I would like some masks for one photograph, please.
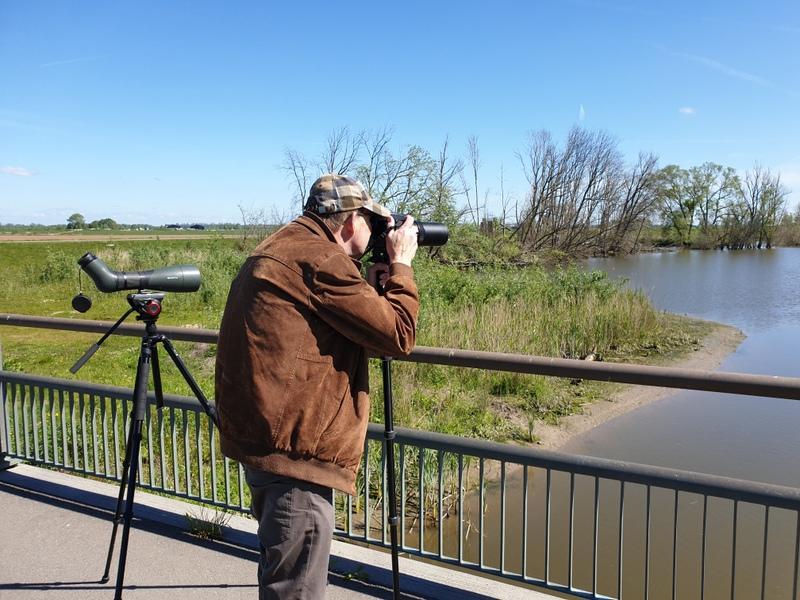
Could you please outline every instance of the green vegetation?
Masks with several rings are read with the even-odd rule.
[[[422,300],[418,338],[419,345],[579,358],[592,353],[607,360],[652,360],[692,346],[700,334],[688,320],[671,318],[654,310],[644,295],[626,290],[600,272],[586,273],[573,267],[548,270],[535,266],[520,268],[486,267],[480,270],[463,270],[420,256],[415,264]],[[235,240],[215,239],[104,243],[2,244],[0,311],[37,315],[115,320],[127,307],[123,294],[100,294],[84,275],[83,290],[94,298],[94,308],[84,316],[72,311],[69,303],[78,288],[77,257],[92,250],[116,270],[133,270],[183,263],[198,264],[203,275],[203,284],[196,294],[168,294],[160,324],[217,329],[229,286],[246,253]],[[533,426],[537,420],[553,422],[605,392],[600,384],[400,362],[394,366],[395,417],[397,425],[489,439],[533,441]],[[6,369],[70,378],[69,367],[98,336],[37,329],[4,327],[0,332]],[[138,351],[136,340],[114,335],[79,373],[83,380],[132,387]],[[212,397],[215,347],[209,345],[177,343],[178,350],[207,394]],[[162,361],[166,391],[188,395],[189,390],[169,361]],[[373,384],[373,421],[382,420],[382,403],[379,386]],[[373,382],[380,381],[379,365],[374,361]]]
[[[188,532],[196,537],[206,540],[224,540],[223,529],[229,523],[232,514],[225,511],[219,511],[207,509],[202,506],[197,509],[186,513],[187,527]]]
[[[587,273],[574,268],[512,267],[491,263],[492,250],[462,241],[479,233],[461,225],[447,250],[452,258],[476,257],[483,268],[466,270],[434,260],[422,252],[414,264],[422,301],[417,342],[421,345],[575,358],[591,355],[608,360],[659,362],[674,354],[694,347],[707,325],[655,311],[643,294],[628,291],[599,272]],[[85,317],[71,310],[70,300],[78,288],[77,257],[90,250],[117,270],[134,270],[184,263],[198,264],[204,278],[197,294],[167,294],[160,324],[190,327],[218,328],[229,285],[248,251],[241,240],[219,239],[61,243],[8,243],[0,245],[0,312],[115,321],[128,306],[122,294],[102,294],[82,275],[83,289],[95,302]],[[395,361],[393,368],[395,423],[399,426],[499,441],[534,442],[536,422],[554,423],[614,389],[608,384]],[[99,335],[3,326],[0,331],[5,369],[70,379],[69,367]],[[132,388],[139,348],[136,338],[112,336],[78,374],[84,380]],[[171,456],[182,451],[168,435],[162,452],[144,441],[143,482],[154,478],[169,490],[199,482],[199,456],[176,462]],[[423,501],[428,518],[436,518],[439,477],[447,499],[456,497],[458,465],[454,456],[426,450],[422,476],[427,496],[420,499],[415,485],[409,485],[406,503],[411,511]],[[378,518],[382,495],[380,449],[371,443],[368,477],[360,470],[354,502],[353,528],[364,530],[364,485],[370,487],[371,522]],[[176,343],[177,348],[208,397],[213,396],[214,345]],[[56,406],[65,420],[63,436],[69,448],[86,430],[85,405]],[[198,437],[196,417],[166,412],[161,416],[151,407],[151,421],[176,430],[191,439]],[[164,391],[187,395],[191,393],[170,361],[161,360]],[[373,390],[372,421],[383,421],[379,361],[372,361]],[[116,451],[109,457],[89,446],[86,464],[104,473],[121,459]],[[410,484],[419,480],[419,455],[405,448],[405,476]],[[248,491],[235,472],[231,501],[247,506]],[[101,418],[91,406],[88,427],[95,432],[103,428]],[[110,401],[105,414],[125,414],[121,401]],[[203,433],[202,463],[212,462],[207,436]],[[337,494],[338,515],[346,514],[346,497]],[[112,424],[122,440],[122,419]],[[218,472],[225,468],[220,453],[216,454]],[[217,484],[217,497],[226,497],[221,481]],[[207,490],[213,485],[206,473],[203,482]],[[442,511],[455,510],[446,499]],[[465,462],[467,480],[473,466]],[[498,247],[511,241],[496,239]]]
[[[779,231],[783,219],[788,189],[780,182],[780,176],[758,166],[741,176],[733,169],[712,163],[705,163],[687,170],[675,165],[669,165],[658,172],[654,180],[663,226],[664,235],[672,245],[704,249],[714,248],[736,250],[747,248],[770,248],[776,239],[783,237]]]

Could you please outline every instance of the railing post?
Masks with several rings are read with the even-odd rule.
[[[6,413],[6,382],[0,379],[0,471],[6,470],[16,464],[7,459],[6,444],[8,436]],[[2,344],[0,342],[0,372],[3,371],[3,367]]]

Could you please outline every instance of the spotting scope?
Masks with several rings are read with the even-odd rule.
[[[176,265],[150,270],[125,272],[112,270],[100,259],[91,253],[87,253],[78,260],[79,265],[89,276],[94,282],[99,290],[103,292],[113,292],[125,290],[149,290],[169,292],[193,292],[198,290],[201,282],[201,276],[198,268],[193,265]]]

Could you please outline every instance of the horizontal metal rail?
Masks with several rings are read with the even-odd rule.
[[[553,358],[527,355],[417,346],[409,356],[397,358],[404,361],[571,378],[576,378],[650,386],[676,388],[800,400],[800,378],[796,378],[652,366]],[[107,331],[113,322],[41,317],[0,313],[0,325],[29,327],[99,333]],[[159,331],[174,340],[207,343],[216,343],[218,338],[217,330],[159,326]],[[122,324],[116,334],[140,337],[145,332],[142,325]]]

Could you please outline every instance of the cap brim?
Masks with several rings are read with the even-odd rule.
[[[361,207],[362,208],[380,216],[387,218],[391,217],[391,212],[385,207],[371,199],[370,203],[366,204]]]

